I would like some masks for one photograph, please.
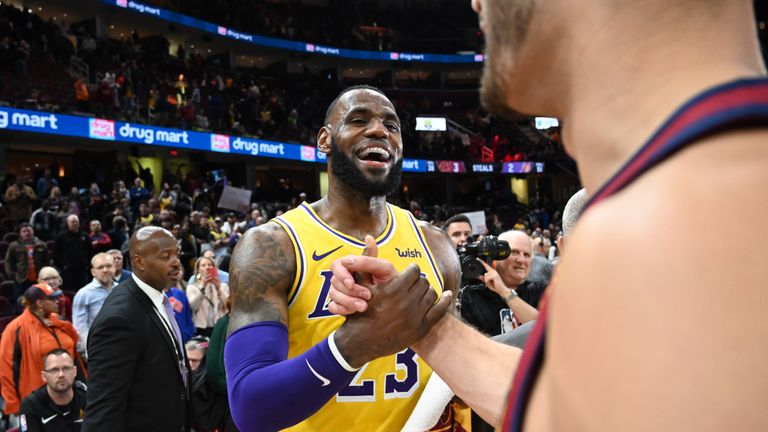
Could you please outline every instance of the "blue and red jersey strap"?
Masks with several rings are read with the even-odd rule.
[[[702,138],[732,129],[754,127],[768,127],[768,78],[736,80],[708,90],[693,98],[677,110],[661,128],[626,162],[622,168],[595,193],[586,205],[584,210],[623,189],[646,172],[680,150]],[[518,367],[509,396],[503,430],[513,432],[522,431],[527,405],[545,357],[545,349],[548,302],[545,301],[539,313],[538,320],[528,340]]]

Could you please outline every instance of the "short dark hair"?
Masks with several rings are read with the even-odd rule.
[[[49,356],[56,355],[63,355],[65,354],[71,358],[72,358],[74,364],[74,359],[73,359],[71,354],[66,350],[62,348],[56,348],[46,353],[43,357],[43,367],[46,367],[47,360]]]
[[[462,214],[458,214],[451,217],[443,223],[443,230],[447,230],[450,225],[454,223],[459,223],[463,222],[469,224],[471,228],[472,225],[469,219],[466,215]]]
[[[329,105],[326,111],[324,120],[323,124],[324,126],[328,124],[333,113],[336,109],[339,101],[343,95],[351,91],[362,90],[370,90],[378,93],[386,97],[387,97],[385,93],[380,89],[376,87],[368,85],[357,85],[349,87],[342,90],[336,97]]]
[[[19,233],[24,228],[30,227],[28,228],[33,228],[32,225],[26,222],[22,223],[21,223],[18,228]]]
[[[127,220],[122,216],[118,215],[113,218],[113,226],[120,229],[124,228],[127,224]]]

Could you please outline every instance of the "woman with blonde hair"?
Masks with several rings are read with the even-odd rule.
[[[229,286],[219,279],[217,270],[213,258],[201,257],[195,262],[195,275],[192,283],[187,286],[187,296],[193,312],[193,320],[197,329],[196,334],[210,337],[214,326],[217,320],[227,313],[225,302],[229,296]]]
[[[3,411],[6,415],[17,414],[20,410],[20,404],[22,399],[44,384],[41,372],[43,368],[43,356],[54,349],[61,348],[68,351],[78,366],[78,377],[85,377],[85,371],[82,367],[82,361],[75,349],[79,337],[73,325],[58,318],[58,301],[63,292],[45,283],[38,283],[28,288],[21,299],[25,309],[22,314],[8,324],[0,340],[0,388],[6,404]]]

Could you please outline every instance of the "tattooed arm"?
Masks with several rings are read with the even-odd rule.
[[[232,299],[232,306],[228,331],[228,336],[243,327],[252,323],[269,321],[287,324],[287,294],[295,276],[296,269],[295,258],[291,242],[284,230],[275,223],[268,223],[247,231],[238,242],[234,250],[230,266],[230,295]]]
[[[241,431],[269,431],[287,428],[309,417],[352,380],[356,371],[347,369],[333,356],[333,336],[322,341],[301,355],[288,359],[287,295],[296,273],[295,256],[291,242],[284,230],[275,223],[268,223],[248,231],[239,241],[234,251],[230,268],[232,308],[224,356],[230,405],[233,419]],[[323,382],[318,376],[330,381]]]

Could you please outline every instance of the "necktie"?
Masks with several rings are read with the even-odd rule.
[[[187,372],[184,360],[184,356],[181,333],[175,318],[175,314],[167,296],[163,295],[163,304],[165,311],[174,333],[175,339],[175,345],[179,362],[179,366],[185,385],[187,381]]]

